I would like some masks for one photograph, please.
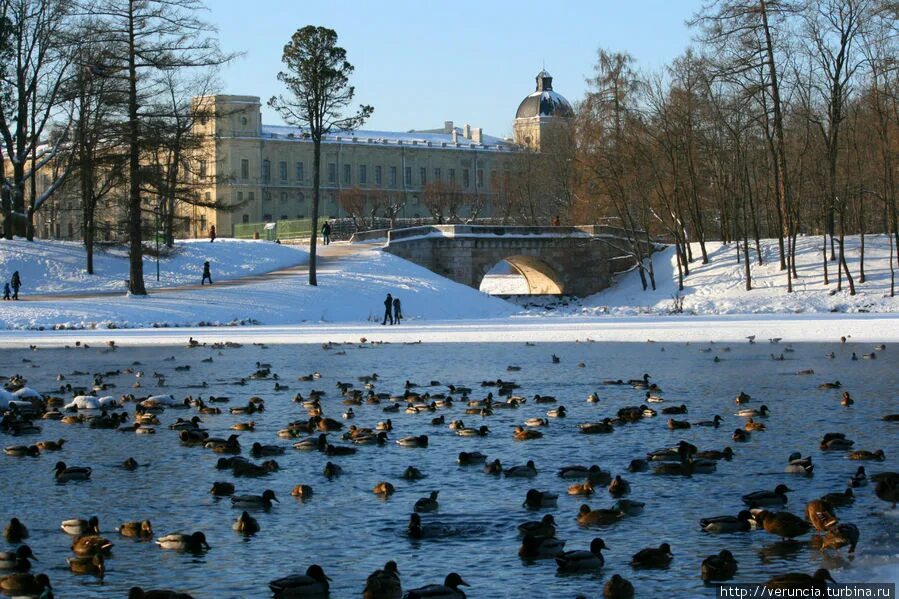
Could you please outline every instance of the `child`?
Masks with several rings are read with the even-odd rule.
[[[10,300],[11,298],[11,292],[10,287],[8,282],[4,282],[3,296],[3,300]]]
[[[205,261],[203,268],[203,277],[201,282],[201,286],[205,284],[206,280],[208,279],[210,285],[213,283],[211,278],[210,265],[210,261]]]

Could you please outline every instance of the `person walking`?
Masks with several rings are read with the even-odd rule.
[[[210,229],[209,234],[210,242],[214,242],[216,238],[216,226],[212,225]]]
[[[321,232],[323,240],[324,245],[330,245],[331,228],[332,229],[331,225],[329,221],[325,221],[322,227]]]
[[[12,300],[19,300],[19,290],[21,286],[21,279],[18,271],[15,271],[12,276],[11,281],[11,285],[13,292]]]
[[[384,302],[385,307],[385,311],[384,318],[381,324],[386,326],[388,319],[393,326],[394,322],[392,311],[393,303],[393,299],[390,293],[388,293]]]
[[[402,317],[400,298],[397,297],[393,299],[393,312],[394,324],[399,325]]]
[[[213,282],[211,278],[210,261],[205,261],[203,267],[203,277],[200,285],[204,285],[207,279],[208,279],[210,286]]]
[[[11,294],[10,287],[8,282],[4,282],[3,299],[4,300],[10,300],[11,298]]]

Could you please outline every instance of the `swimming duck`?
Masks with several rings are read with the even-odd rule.
[[[864,466],[859,466],[855,474],[850,478],[848,483],[850,487],[855,488],[866,486],[868,481],[866,471]]]
[[[558,495],[547,492],[542,492],[536,489],[529,489],[526,494],[526,498],[523,504],[526,507],[530,509],[539,509],[549,507],[555,507],[558,499]]]
[[[551,418],[563,418],[567,416],[567,410],[563,405],[558,407],[550,410],[546,412],[546,415]]]
[[[837,389],[841,388],[841,384],[839,380],[832,382],[827,382],[823,383],[818,386],[819,389]]]
[[[643,512],[646,503],[628,499],[619,499],[612,505],[612,510],[616,510],[628,516],[636,516]]]
[[[821,549],[839,549],[848,545],[850,554],[854,553],[860,537],[860,533],[858,527],[851,523],[840,523],[827,530],[825,534],[820,540],[820,545]]]
[[[402,479],[413,481],[423,479],[426,475],[422,471],[417,468],[413,466],[408,466],[404,471],[402,475]]]
[[[519,465],[508,468],[503,471],[506,477],[516,477],[531,478],[537,476],[537,470],[533,460],[529,460],[525,465]],[[498,464],[498,460],[494,461]]]
[[[89,534],[99,534],[99,526],[97,516],[92,516],[89,520],[75,519],[64,520],[61,524],[61,529],[69,535],[78,536]]]
[[[120,535],[128,537],[136,537],[146,539],[152,538],[153,534],[152,523],[148,520],[138,521],[126,522],[122,524],[116,529]]]
[[[851,406],[855,403],[853,399],[848,392],[843,392],[840,402],[841,406],[847,407]]]
[[[276,597],[304,598],[325,597],[329,596],[329,584],[330,578],[326,576],[321,566],[314,564],[307,568],[306,573],[293,575],[271,581],[269,587]]]
[[[755,516],[762,524],[763,529],[767,532],[780,537],[783,541],[806,534],[813,526],[801,518],[789,512],[782,511],[778,512],[772,512],[762,511]]]
[[[70,570],[77,574],[90,574],[102,579],[105,572],[105,565],[103,556],[100,554],[94,554],[96,555],[77,557],[70,557],[66,558]]]
[[[737,561],[729,550],[725,549],[720,551],[717,555],[712,555],[704,559],[701,565],[701,577],[703,581],[708,582],[729,580],[734,576],[737,570]]]
[[[251,447],[250,452],[252,456],[257,458],[284,454],[286,450],[282,447],[273,445],[263,445],[255,441]]]
[[[574,484],[568,487],[568,495],[574,495],[589,496],[594,494],[595,490],[592,484],[588,480],[587,482]]]
[[[525,535],[530,535],[536,537],[555,537],[556,532],[555,521],[552,514],[545,514],[541,520],[524,522],[517,527],[520,534]]]
[[[457,435],[462,436],[468,437],[479,436],[483,437],[489,435],[490,429],[485,425],[483,425],[478,428],[464,428],[460,430],[457,430]]]
[[[589,403],[598,403],[600,400],[598,394],[595,392],[591,392],[588,396],[586,400]]]
[[[339,466],[329,461],[326,464],[323,470],[323,474],[330,479],[338,476],[343,473],[343,469]]]
[[[835,514],[833,505],[822,499],[817,499],[808,502],[806,506],[806,518],[817,531],[824,531],[835,525],[839,521]]]
[[[390,483],[386,481],[383,481],[376,484],[373,488],[373,493],[384,498],[388,497],[394,493],[395,493],[395,487]]]
[[[536,417],[525,420],[524,425],[532,427],[538,427],[549,426],[549,421],[545,418],[541,418]]]
[[[581,423],[577,426],[582,434],[608,434],[614,432],[614,429],[609,418],[607,418],[600,422]]]
[[[478,452],[460,452],[457,460],[460,465],[467,465],[483,463],[486,461],[486,455],[482,453]]]
[[[888,478],[878,481],[875,488],[875,495],[880,499],[888,503],[892,503],[892,509],[895,509],[899,500],[899,479]]]
[[[800,452],[794,452],[789,456],[787,465],[785,469],[785,473],[791,473],[809,475],[813,474],[814,467],[811,457],[802,458]]]
[[[194,553],[199,553],[210,548],[206,540],[204,533],[198,531],[191,534],[172,533],[156,539],[156,544],[163,549],[168,550],[184,551]]]
[[[865,450],[858,450],[850,452],[847,457],[851,460],[868,460],[885,461],[885,453],[881,448],[873,452]]]
[[[708,420],[696,422],[695,425],[698,426],[711,427],[718,428],[723,420],[721,416],[716,414],[712,420]]]
[[[732,440],[736,442],[747,442],[750,437],[750,433],[742,429],[735,429],[732,435]]]
[[[643,377],[640,379],[631,379],[626,383],[637,389],[648,389],[650,385],[649,380],[651,377],[648,373],[644,373]]]
[[[851,487],[847,487],[844,492],[835,492],[826,494],[820,498],[836,507],[840,507],[848,505],[854,501],[854,494]]]
[[[493,462],[487,463],[484,467],[484,473],[492,475],[499,475],[503,473],[503,468],[499,459],[495,459]]]
[[[694,454],[694,457],[698,459],[709,460],[730,460],[733,458],[734,454],[733,450],[729,447],[725,447],[721,450],[707,450],[699,451]]]
[[[57,441],[50,440],[46,441],[40,441],[36,443],[38,448],[43,451],[58,451],[62,450],[66,440],[61,438]]]
[[[232,496],[231,501],[232,507],[239,508],[252,508],[271,509],[273,501],[279,502],[273,490],[267,489],[260,495],[250,495]]]
[[[687,414],[688,410],[685,404],[681,404],[680,406],[675,406],[667,407],[662,409],[662,413],[666,415],[670,415]]]
[[[770,410],[766,405],[762,405],[757,409],[754,408],[738,410],[734,415],[741,417],[766,417],[770,415]]]
[[[668,543],[663,543],[657,548],[644,548],[632,556],[631,565],[635,568],[666,568],[670,563],[673,557],[670,547]]]
[[[690,422],[686,421],[679,421],[672,418],[668,418],[667,425],[668,429],[672,430],[687,429],[691,428]]]
[[[54,470],[54,476],[57,482],[81,481],[90,479],[92,469],[88,467],[67,467],[65,463],[61,461],[56,463]]]
[[[426,513],[435,511],[439,508],[439,504],[437,498],[439,491],[431,491],[429,497],[422,497],[417,500],[414,505],[414,511],[420,513]]]
[[[836,583],[828,570],[823,568],[817,570],[814,575],[810,575],[803,573],[788,573],[772,577],[765,584],[765,588],[778,589],[816,589],[825,593],[827,586],[827,581]]]
[[[404,447],[417,447],[424,448],[428,447],[429,440],[427,435],[420,435],[418,436],[411,436],[400,439],[396,441],[397,444]]]
[[[24,539],[28,538],[29,534],[27,527],[17,518],[13,517],[4,529],[4,538],[11,543],[19,543]]]
[[[516,426],[513,434],[514,440],[519,441],[538,439],[543,437],[543,433],[539,431],[531,429],[525,429],[520,426]]]
[[[735,402],[737,405],[747,403],[751,400],[751,396],[742,391],[741,391],[737,397],[736,395]]]
[[[32,596],[42,598],[52,598],[52,588],[49,579],[46,574],[17,573],[0,578],[0,589],[9,593],[14,593],[18,595]]]
[[[291,490],[291,496],[298,497],[302,500],[310,499],[313,495],[313,488],[309,485],[302,484],[298,484]]]
[[[519,558],[532,560],[537,559],[553,558],[562,551],[566,543],[564,540],[560,540],[554,537],[538,536],[527,534],[523,538],[518,552]]]
[[[260,527],[257,520],[249,515],[247,511],[243,511],[242,513],[235,522],[232,527],[233,531],[248,535],[254,534],[260,530]]]
[[[367,577],[365,587],[363,591],[363,599],[401,599],[402,595],[402,591],[398,567],[395,561],[391,560],[386,563],[383,569],[376,570]]]
[[[838,451],[845,450],[849,450],[854,445],[854,441],[847,439],[844,433],[827,433],[822,439],[819,447],[823,450],[834,450]]]
[[[644,459],[632,459],[627,468],[629,472],[633,473],[642,472],[648,471],[649,467],[648,461]]]
[[[88,556],[102,553],[107,554],[111,551],[113,544],[107,539],[98,535],[83,535],[74,539],[71,547],[74,553],[79,556]]]
[[[766,431],[766,425],[762,423],[755,422],[753,418],[749,417],[744,425],[744,430],[749,432],[762,431]]]
[[[235,487],[233,483],[227,482],[214,482],[210,491],[210,494],[217,496],[231,496],[235,491]]]
[[[587,504],[583,504],[579,509],[577,517],[577,523],[583,526],[600,525],[612,524],[623,518],[625,514],[622,511],[614,509],[591,509]]]
[[[583,550],[576,550],[563,552],[556,556],[557,570],[561,573],[594,572],[600,570],[604,564],[604,558],[601,551],[608,548],[602,539],[598,537],[592,540],[589,551]]]
[[[704,518],[700,520],[700,526],[705,532],[715,533],[747,532],[753,528],[753,515],[747,510],[741,510],[737,516],[720,516],[708,518]]]
[[[191,595],[170,590],[153,589],[145,592],[141,587],[133,587],[129,590],[128,599],[194,599]]]
[[[36,445],[29,446],[25,445],[17,445],[15,446],[11,446],[4,448],[4,454],[15,457],[36,457],[40,455],[40,448]]]
[[[0,552],[0,570],[4,570],[8,571],[13,570],[17,572],[28,572],[31,567],[29,559],[37,560],[38,559],[33,553],[31,549],[28,545],[21,545],[13,552]]]
[[[436,584],[430,585],[410,590],[405,594],[405,599],[465,599],[466,596],[464,592],[457,587],[462,586],[470,586],[458,573],[452,572],[446,576],[443,585]]]
[[[631,489],[630,484],[619,475],[616,475],[614,479],[609,483],[608,490],[613,497],[617,497],[629,493]]]
[[[605,584],[603,590],[603,596],[607,599],[631,599],[634,595],[634,588],[632,584],[618,574],[614,574]]]
[[[773,491],[757,491],[742,496],[742,501],[751,507],[758,507],[772,505],[785,505],[788,499],[785,493],[793,491],[783,484],[779,484]]]

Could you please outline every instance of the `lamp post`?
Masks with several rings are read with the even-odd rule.
[[[157,204],[155,212],[156,222],[155,221],[156,253],[156,279],[158,283],[160,280],[160,274],[159,251],[159,237],[160,215],[160,206],[161,205]]]

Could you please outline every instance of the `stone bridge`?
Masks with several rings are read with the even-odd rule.
[[[622,228],[604,225],[540,227],[474,225],[433,225],[389,230],[385,250],[462,284],[478,289],[484,276],[501,261],[506,260],[526,278],[531,294],[564,294],[584,297],[611,286],[613,274],[633,268],[637,264],[626,233]],[[652,245],[645,235],[641,235],[640,246],[644,255],[651,253]]]

